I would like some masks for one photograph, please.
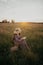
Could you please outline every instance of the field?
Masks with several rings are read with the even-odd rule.
[[[37,23],[13,23],[15,24],[11,23],[0,23],[0,65],[43,65],[43,24],[39,23],[41,24]],[[14,29],[18,27],[22,29],[22,34],[21,32],[22,36],[26,36],[27,37],[26,40],[29,47],[30,48],[29,51],[25,50],[25,51],[19,49],[18,51],[14,52],[10,52],[10,48],[13,46],[14,46],[12,39],[13,35]]]

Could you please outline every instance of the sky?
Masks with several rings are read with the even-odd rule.
[[[43,22],[43,0],[0,0],[0,20],[6,19],[9,20],[13,19],[14,20],[17,22],[23,21],[36,22]]]

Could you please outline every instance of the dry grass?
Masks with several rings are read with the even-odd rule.
[[[2,62],[2,64],[6,65],[7,65],[7,63],[7,61],[9,65],[14,65],[15,64],[16,65],[20,64],[18,65],[29,65],[27,64],[32,65],[41,65],[42,64],[43,65],[43,59],[42,61],[43,57],[43,24],[39,24],[25,23],[26,24],[22,23],[14,23],[16,24],[10,23],[0,23],[0,63]],[[27,37],[27,39],[26,40],[30,48],[30,51],[25,50],[27,51],[25,52],[21,50],[20,50],[15,53],[14,52],[12,56],[12,52],[11,54],[9,49],[11,49],[9,48],[13,46],[12,38],[13,34],[13,32],[16,27],[20,27],[22,30],[22,35]],[[6,61],[2,60],[5,58]],[[15,61],[15,62],[12,61],[16,60]],[[2,55],[3,53],[3,57]],[[4,63],[5,61],[6,63]],[[23,61],[23,59],[24,59],[24,60]],[[28,59],[28,60],[27,61],[27,59]],[[22,63],[21,64],[21,62],[22,62]],[[11,64],[11,63],[12,63],[13,64]],[[0,65],[1,65],[1,64],[0,64]]]

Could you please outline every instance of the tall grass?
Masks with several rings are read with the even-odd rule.
[[[29,23],[23,26],[21,23],[16,24],[18,23],[13,24],[9,23],[0,23],[0,65],[43,65],[43,24],[29,24]],[[13,32],[16,27],[20,27],[22,30],[22,35],[27,37],[27,39],[26,40],[29,47],[30,48],[29,51],[25,49],[26,50],[21,50],[20,47],[18,51],[12,52],[10,50],[11,47],[14,46],[13,41],[12,43]]]

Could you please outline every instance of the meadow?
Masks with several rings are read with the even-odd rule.
[[[43,24],[39,23],[41,24],[37,23],[0,23],[0,65],[43,65]],[[29,47],[30,48],[29,51],[25,50],[24,51],[19,49],[19,50],[14,52],[10,52],[10,48],[13,46],[14,46],[12,39],[13,35],[14,29],[17,28],[17,27],[22,29],[22,34],[21,32],[22,36],[26,36],[27,37],[26,40]]]

